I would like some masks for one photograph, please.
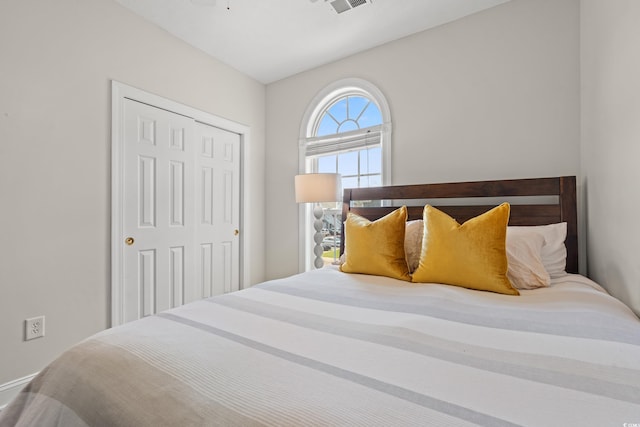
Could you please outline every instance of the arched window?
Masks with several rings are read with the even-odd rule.
[[[317,95],[308,107],[301,127],[300,150],[300,173],[341,173],[343,188],[368,187],[386,185],[390,184],[390,145],[391,123],[388,105],[382,93],[371,83],[360,79],[345,79],[331,84]],[[341,203],[322,204],[325,211],[323,233],[324,256],[327,262],[333,261],[337,256],[336,249],[340,243],[340,225]],[[307,248],[301,255],[300,263],[302,271],[309,269],[313,258],[311,251],[312,246],[312,237],[306,226],[309,222],[309,211],[305,207],[301,212],[301,231],[302,247]]]

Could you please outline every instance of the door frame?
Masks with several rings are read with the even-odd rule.
[[[126,98],[189,117],[197,121],[235,133],[240,134],[240,238],[239,245],[240,257],[239,288],[243,289],[250,277],[248,269],[251,264],[247,248],[251,232],[248,228],[250,223],[247,216],[249,212],[248,185],[247,169],[245,163],[250,146],[250,127],[197,109],[114,80],[111,80],[112,100],[112,119],[111,140],[112,144],[111,171],[111,326],[116,326],[123,323],[124,268],[123,257],[123,229],[124,207],[122,200],[124,194],[123,181],[124,163],[124,103]]]

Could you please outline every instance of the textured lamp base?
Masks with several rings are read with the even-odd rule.
[[[322,257],[323,253],[323,248],[321,244],[323,240],[322,230],[323,224],[322,217],[323,219],[323,211],[322,207],[318,203],[314,207],[313,213],[315,218],[314,223],[315,234],[314,235],[314,240],[315,244],[314,249],[314,253],[316,257],[314,263],[314,267],[318,269],[324,267],[324,261]]]

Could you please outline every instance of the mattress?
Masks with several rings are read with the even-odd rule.
[[[521,291],[521,296],[509,296],[443,285],[409,283],[383,277],[342,273],[335,268],[326,268],[267,282],[245,290],[200,301],[104,331],[71,348],[40,373],[0,415],[0,425],[39,426],[253,426],[344,425],[367,426],[622,426],[640,422],[640,321],[629,309],[587,278],[573,274],[554,280],[549,288]]]

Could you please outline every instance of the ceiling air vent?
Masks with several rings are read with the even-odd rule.
[[[330,3],[334,10],[339,14],[357,7],[367,3],[371,3],[371,0],[334,0],[330,2]]]

